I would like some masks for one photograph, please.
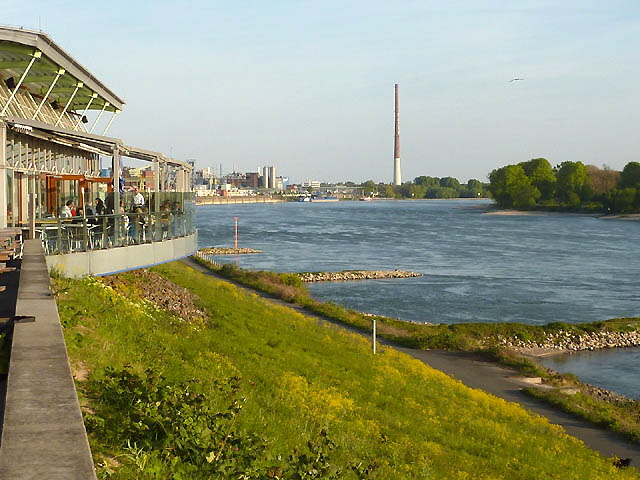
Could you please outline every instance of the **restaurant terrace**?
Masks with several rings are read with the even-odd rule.
[[[42,32],[10,27],[0,27],[0,229],[14,227],[22,229],[27,237],[41,239],[49,270],[54,267],[71,276],[91,274],[100,275],[166,262],[191,254],[197,247],[193,194],[190,187],[191,165],[150,150],[126,144],[123,140],[107,136],[110,127],[125,105],[124,101]],[[144,165],[144,176],[124,182],[125,161]]]

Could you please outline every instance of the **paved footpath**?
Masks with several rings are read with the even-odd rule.
[[[417,359],[461,381],[469,387],[482,390],[511,402],[516,402],[528,410],[548,418],[551,423],[562,426],[567,433],[581,440],[589,447],[607,457],[631,458],[633,466],[640,467],[640,445],[634,444],[618,434],[598,427],[591,423],[553,407],[542,401],[529,396],[522,391],[523,386],[527,385],[520,374],[513,370],[483,359],[472,354],[431,350],[418,350],[399,346],[383,341],[383,343]],[[190,259],[185,259],[184,262],[205,273],[234,284],[243,290],[258,294],[271,303],[293,309],[307,316],[316,318],[321,321],[331,323],[356,333],[363,334],[363,332],[278,299],[273,298],[264,293],[253,290],[219,276]]]

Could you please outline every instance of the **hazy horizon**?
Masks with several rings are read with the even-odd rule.
[[[640,122],[640,104],[635,83],[639,72],[640,3],[629,1],[598,2],[504,1],[402,2],[367,1],[339,2],[282,1],[276,2],[126,2],[116,0],[103,5],[78,5],[67,0],[45,1],[28,0],[3,7],[3,24],[41,29],[127,103],[108,133],[131,144],[196,161],[198,168],[223,166],[223,170],[255,171],[258,166],[275,165],[278,174],[296,180],[391,182],[393,174],[393,86],[399,83],[403,181],[422,175],[486,181],[490,170],[508,164],[545,156],[553,165],[569,160],[621,170],[627,162],[639,160],[640,138],[634,130]]]

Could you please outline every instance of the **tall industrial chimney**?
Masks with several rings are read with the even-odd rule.
[[[400,143],[399,120],[399,107],[398,84],[395,84],[395,126],[394,149],[394,176],[393,181],[394,185],[402,185],[402,180],[400,158]]]

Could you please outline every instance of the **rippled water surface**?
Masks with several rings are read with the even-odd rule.
[[[239,216],[239,245],[264,250],[263,254],[224,258],[245,267],[281,271],[335,271],[347,269],[403,269],[424,273],[423,277],[407,279],[313,284],[309,288],[315,297],[336,302],[357,310],[417,321],[452,323],[461,322],[515,322],[542,324],[554,321],[577,323],[620,317],[640,316],[640,290],[638,286],[640,259],[637,250],[640,233],[640,222],[605,219],[566,214],[534,215],[494,215],[488,201],[398,201],[224,205],[198,207],[197,214],[200,246],[232,246],[234,241],[234,216]],[[640,380],[640,348],[592,353],[546,359],[547,366],[577,374],[582,380],[638,399]]]
[[[633,348],[629,349],[617,349],[593,352],[582,352],[571,355],[564,355],[551,357],[541,360],[542,364],[557,371],[564,373],[569,372],[573,373],[585,382],[600,386],[634,399],[640,400],[640,348]]]
[[[346,269],[403,269],[424,273],[423,277],[412,279],[313,284],[310,289],[316,298],[332,300],[358,310],[416,321],[452,323],[457,322],[516,322],[542,324],[553,321],[576,323],[640,314],[640,292],[637,279],[640,268],[640,257],[636,252],[640,230],[640,222],[598,219],[593,217],[562,214],[540,215],[488,215],[489,202],[472,200],[447,201],[415,201],[259,204],[204,206],[197,209],[200,246],[233,245],[234,216],[239,216],[239,245],[265,250],[262,254],[225,259],[246,267],[284,271],[334,271]]]

